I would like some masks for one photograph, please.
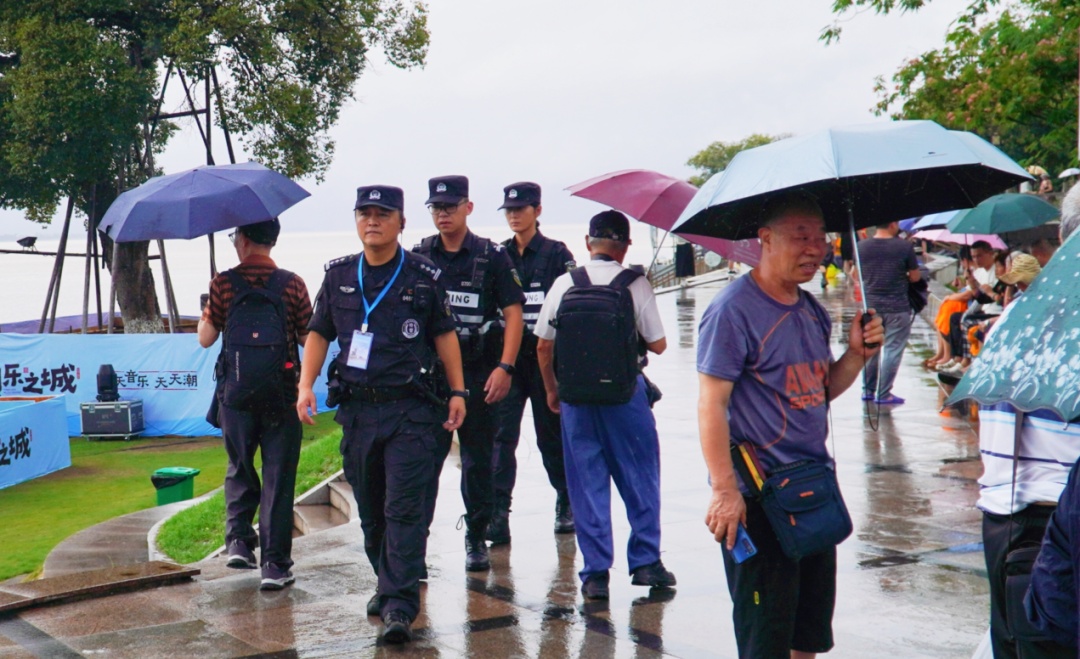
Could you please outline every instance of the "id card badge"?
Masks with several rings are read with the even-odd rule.
[[[373,341],[373,334],[358,330],[354,330],[348,356],[347,365],[356,368],[366,370],[368,366],[369,359]]]

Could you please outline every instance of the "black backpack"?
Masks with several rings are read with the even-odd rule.
[[[295,366],[287,369],[286,365],[289,361],[286,315],[282,294],[293,275],[289,270],[277,269],[270,277],[265,288],[253,287],[243,277],[233,270],[227,272],[234,291],[227,316],[219,365],[218,382],[222,405],[234,409],[249,411],[267,411],[283,409],[292,402],[287,397],[295,387]]]
[[[570,272],[574,284],[563,296],[552,325],[557,329],[554,360],[560,400],[569,404],[611,405],[628,403],[633,396],[639,372],[639,337],[636,327],[633,299],[629,287],[641,274],[632,270],[623,270],[606,286],[593,285],[584,267]]]

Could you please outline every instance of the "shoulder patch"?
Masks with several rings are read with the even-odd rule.
[[[571,271],[572,270],[577,267],[576,261],[572,260],[565,262],[565,267],[567,272]]]
[[[357,254],[350,255],[331,260],[324,265],[324,271],[328,271],[332,268],[354,262],[359,258]]]
[[[493,241],[492,245],[493,249],[497,252],[501,252],[505,250],[505,246],[503,244],[499,243],[494,243]]]

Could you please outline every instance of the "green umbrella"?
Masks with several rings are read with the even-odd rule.
[[[1039,409],[1053,410],[1065,420],[1080,418],[1080,240],[1073,234],[1059,249],[1027,290],[1006,308],[979,354],[956,387],[946,404],[969,398],[984,404],[1008,402],[1021,411],[1030,412]]]
[[[953,233],[999,234],[1038,227],[1059,216],[1060,211],[1037,195],[1006,193],[989,197],[965,213],[959,214],[947,223],[947,228]]]

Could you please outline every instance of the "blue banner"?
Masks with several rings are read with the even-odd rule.
[[[142,400],[147,436],[175,435],[184,436],[220,435],[205,419],[215,387],[213,368],[220,351],[220,340],[208,349],[202,349],[195,334],[87,335],[31,335],[2,333],[0,337],[0,396],[34,396],[63,395],[66,406],[68,435],[81,435],[79,403],[97,400],[96,375],[101,364],[112,364],[118,376],[120,398],[127,400]],[[315,392],[320,410],[325,408],[326,386],[326,368],[337,349],[336,341],[332,346],[321,375],[316,379]]]
[[[70,450],[65,413],[65,404],[62,396],[33,399],[0,398],[0,489],[71,466]]]

